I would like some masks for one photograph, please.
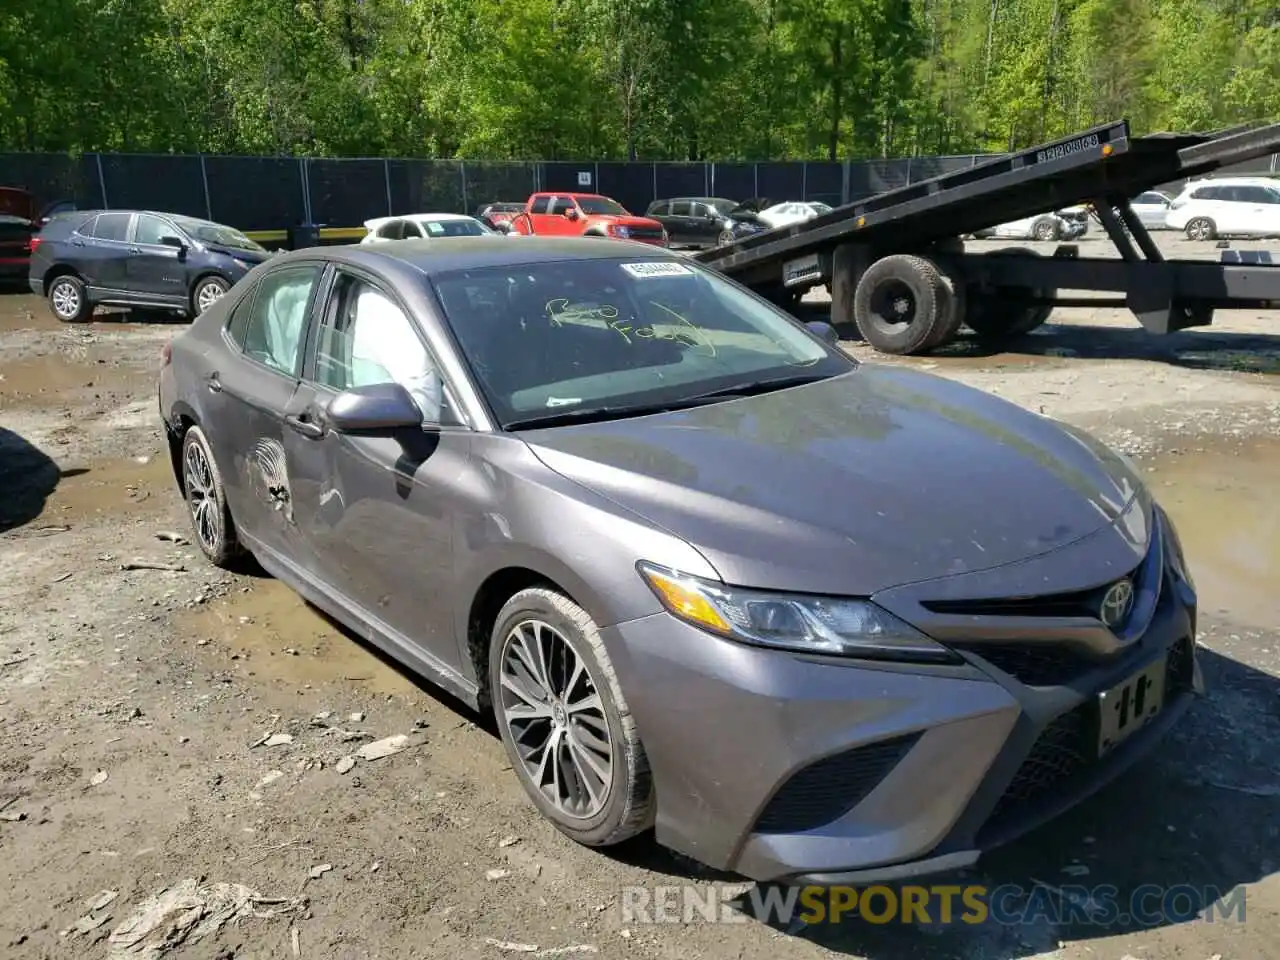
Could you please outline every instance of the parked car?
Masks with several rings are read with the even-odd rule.
[[[255,266],[269,258],[271,253],[236,229],[205,220],[152,211],[109,210],[55,214],[32,241],[28,280],[33,293],[47,297],[55,316],[64,321],[87,321],[98,304],[169,309],[189,317],[201,314]]]
[[[363,222],[367,233],[361,240],[361,244],[371,244],[393,240],[444,237],[489,235],[495,232],[479,219],[464,215],[448,213],[424,213],[374,218]]]
[[[779,203],[759,211],[758,219],[772,228],[777,228],[811,220],[830,212],[833,208],[825,203],[812,201],[808,202],[793,202]]]
[[[1169,195],[1161,191],[1146,191],[1131,200],[1130,207],[1139,220],[1147,230],[1162,230],[1169,229],[1167,221],[1172,199]]]
[[[538,193],[530,197],[523,212],[511,219],[512,234],[528,236],[584,236],[630,240],[658,246],[668,246],[668,235],[660,222],[647,217],[637,217],[615,200],[598,194],[572,193]]]
[[[900,366],[861,364],[841,352],[827,324],[803,324],[724,276],[685,257],[630,242],[482,237],[312,249],[283,254],[257,270],[172,341],[160,373],[159,403],[176,477],[200,549],[213,565],[230,565],[243,550],[308,600],[412,670],[494,717],[512,768],[537,810],[581,844],[607,847],[654,827],[658,841],[715,867],[760,881],[872,883],[973,865],[983,850],[1027,831],[1078,802],[1154,746],[1203,687],[1196,651],[1196,596],[1176,530],[1131,464],[1085,433],[976,388]]]
[[[666,231],[672,246],[702,248],[716,245],[722,233],[731,228],[731,213],[739,206],[734,201],[720,198],[697,197],[654,200],[649,206],[645,215],[661,224]]]
[[[0,187],[0,283],[20,281],[26,277],[29,271],[30,241],[37,231],[34,199],[29,191],[14,187]]]
[[[497,202],[484,205],[477,212],[476,217],[494,230],[499,230],[501,225],[509,224],[512,218],[525,210],[525,204],[521,202]]]
[[[1221,236],[1258,237],[1280,237],[1280,180],[1264,177],[1225,177],[1208,180],[1190,181],[1170,204],[1166,222],[1171,229],[1182,231],[1192,240],[1211,240]]]
[[[723,246],[744,238],[772,229],[769,225],[759,218],[759,209],[747,201],[730,211],[728,218],[716,240],[717,246]]]
[[[978,239],[1000,238],[1045,241],[1071,241],[1087,235],[1089,227],[1089,215],[1088,208],[1081,206],[1036,215],[997,225],[987,229],[975,232],[973,236]]]

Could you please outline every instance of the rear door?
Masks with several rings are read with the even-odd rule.
[[[99,215],[91,225],[86,225],[78,235],[73,235],[71,242],[72,264],[91,287],[121,291],[127,287],[127,265],[130,254],[129,236],[134,215],[127,212],[107,212]],[[87,230],[93,231],[85,236]]]
[[[711,205],[701,202],[694,202],[692,207],[689,225],[689,243],[700,247],[714,245],[720,231],[720,217]]]
[[[693,202],[687,199],[672,200],[668,227],[669,241],[673,243],[682,245],[694,242],[694,233],[692,223]]]
[[[126,263],[127,288],[138,296],[185,302],[188,294],[186,255],[174,245],[160,242],[167,237],[189,245],[189,241],[171,221],[151,214],[140,213],[136,216],[132,230],[131,254]]]
[[[1149,191],[1140,195],[1131,203],[1131,207],[1141,223],[1149,229],[1165,229],[1169,206],[1169,201],[1165,196],[1157,192]]]
[[[232,511],[242,532],[279,557],[296,564],[306,556],[307,549],[294,517],[292,480],[285,451],[286,413],[299,386],[304,344],[309,318],[325,269],[321,261],[296,261],[280,265],[262,276],[252,297],[245,297],[234,310],[226,334],[235,349],[218,354],[223,362],[206,373],[206,387],[216,411],[211,422],[210,440],[225,483]]]
[[[1280,191],[1259,185],[1243,185],[1236,188],[1242,202],[1246,209],[1242,218],[1248,234],[1252,236],[1280,236]]]
[[[530,203],[528,217],[532,233],[539,235],[554,233],[549,213],[552,202],[556,199],[553,195],[534,195]]]

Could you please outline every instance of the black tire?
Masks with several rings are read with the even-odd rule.
[[[182,441],[180,467],[182,474],[182,488],[194,534],[196,543],[209,561],[216,566],[226,568],[245,553],[237,537],[233,519],[225,497],[225,488],[208,440],[200,427],[193,425],[187,429]],[[202,469],[196,461],[202,461],[208,468]],[[201,508],[199,504],[206,501],[209,506]],[[199,515],[202,509],[208,511],[206,516]]]
[[[880,352],[898,355],[914,354],[925,350],[940,330],[948,325],[955,302],[942,275],[933,262],[925,258],[911,255],[891,255],[872,264],[859,280],[854,296],[853,310],[855,322],[864,340]]]
[[[223,278],[218,276],[207,276],[199,280],[194,286],[191,293],[191,309],[193,317],[198,317],[215,301],[225,295],[230,288],[230,284]]]
[[[50,307],[56,318],[64,322],[85,322],[91,318],[94,308],[89,301],[85,285],[81,279],[73,274],[63,274],[54,278],[50,283],[48,289],[48,299]]]
[[[1044,219],[1036,222],[1033,226],[1032,234],[1034,239],[1041,242],[1058,240],[1060,236],[1060,227],[1054,220]]]
[[[650,829],[656,804],[649,762],[598,629],[588,613],[563,594],[544,587],[521,590],[506,603],[497,616],[489,647],[489,684],[496,722],[512,767],[537,809],[560,831],[577,842],[592,847],[612,846]],[[591,817],[571,817],[554,805],[532,777],[504,712],[504,699],[512,696],[502,682],[503,663],[517,627],[532,622],[544,623],[559,635],[584,667],[590,690],[598,696],[607,729],[612,756],[608,791],[599,810]]]
[[[941,271],[948,299],[943,316],[922,350],[929,351],[946,345],[955,339],[964,323],[967,312],[967,287],[960,272],[948,269]]]
[[[1185,234],[1189,240],[1198,241],[1211,241],[1217,238],[1216,224],[1210,219],[1206,217],[1193,217],[1186,225],[1184,229]]]
[[[717,238],[717,246],[723,247],[732,244],[735,240],[734,234],[730,231],[722,231]]]
[[[999,340],[1013,338],[1028,334],[1046,322],[1053,310],[1053,304],[1030,301],[1032,297],[1041,300],[1051,299],[1056,291],[1047,288],[997,287],[993,293],[968,293],[965,323],[983,340]],[[1035,250],[1023,247],[1011,247],[994,251],[989,255],[1039,256]]]

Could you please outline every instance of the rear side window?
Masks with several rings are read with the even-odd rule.
[[[692,213],[693,204],[687,200],[678,200],[672,202],[672,216],[690,216]]]
[[[647,213],[651,216],[660,216],[669,214],[670,205],[670,201],[656,201],[650,205]]]
[[[125,213],[104,213],[98,217],[93,229],[93,237],[100,240],[119,241],[126,241],[131,214]]]
[[[545,196],[535,198],[530,207],[530,212],[534,214],[544,214],[548,212],[551,201],[550,197]]]
[[[399,220],[393,220],[379,227],[377,231],[377,236],[383,239],[402,239],[403,221]]]
[[[243,343],[244,352],[260,362],[289,376],[295,376],[302,343],[305,337],[312,296],[322,271],[321,265],[300,264],[275,270],[260,280],[252,305],[248,312]]]
[[[258,285],[255,284],[253,288],[246,292],[232,312],[226,328],[227,334],[237,347],[244,349],[254,301],[257,293]]]

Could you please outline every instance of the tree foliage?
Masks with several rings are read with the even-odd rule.
[[[0,149],[473,157],[499,159],[835,159],[1005,150],[1124,116],[1138,131],[1207,130],[1280,117],[1280,7],[1272,0],[472,0],[7,0],[0,12]]]

